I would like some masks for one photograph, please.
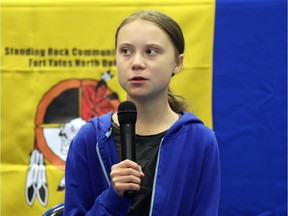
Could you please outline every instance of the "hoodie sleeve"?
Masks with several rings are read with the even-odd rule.
[[[65,190],[64,215],[67,216],[85,215],[89,216],[112,215],[126,215],[129,209],[130,203],[131,201],[117,195],[112,186],[109,186],[106,180],[100,165],[99,159],[97,156],[95,147],[96,145],[96,136],[95,127],[91,124],[88,123],[82,127],[71,143],[66,161],[65,176]]]
[[[218,216],[218,208],[220,192],[220,163],[218,146],[217,141],[215,136],[212,137],[212,142],[210,142],[205,151],[199,183],[192,213],[191,215],[196,216]]]

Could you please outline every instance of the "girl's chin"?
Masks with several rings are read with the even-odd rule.
[[[132,92],[134,93],[130,93],[126,94],[128,95],[127,99],[128,98],[135,100],[144,100],[149,98],[149,94],[148,96],[146,92],[146,94],[142,92],[143,93],[137,92],[138,93]]]

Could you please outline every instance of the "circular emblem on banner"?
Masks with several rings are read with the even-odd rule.
[[[110,111],[116,111],[120,102],[116,93],[111,91],[107,86],[105,79],[97,80],[88,79],[82,80],[66,80],[62,81],[50,89],[43,97],[38,106],[38,107],[35,119],[35,148],[39,149],[47,160],[54,165],[64,170],[67,153],[71,141],[78,131],[80,127],[92,118],[101,115]]]

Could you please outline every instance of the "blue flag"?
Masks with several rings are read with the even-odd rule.
[[[287,215],[287,2],[283,0],[237,1],[217,0],[216,5],[213,77],[213,124],[218,139],[221,157],[222,180],[219,216]]]

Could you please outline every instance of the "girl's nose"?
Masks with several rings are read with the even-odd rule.
[[[137,52],[134,56],[132,64],[132,70],[141,70],[145,69],[145,63],[144,59],[142,55],[138,53]]]

